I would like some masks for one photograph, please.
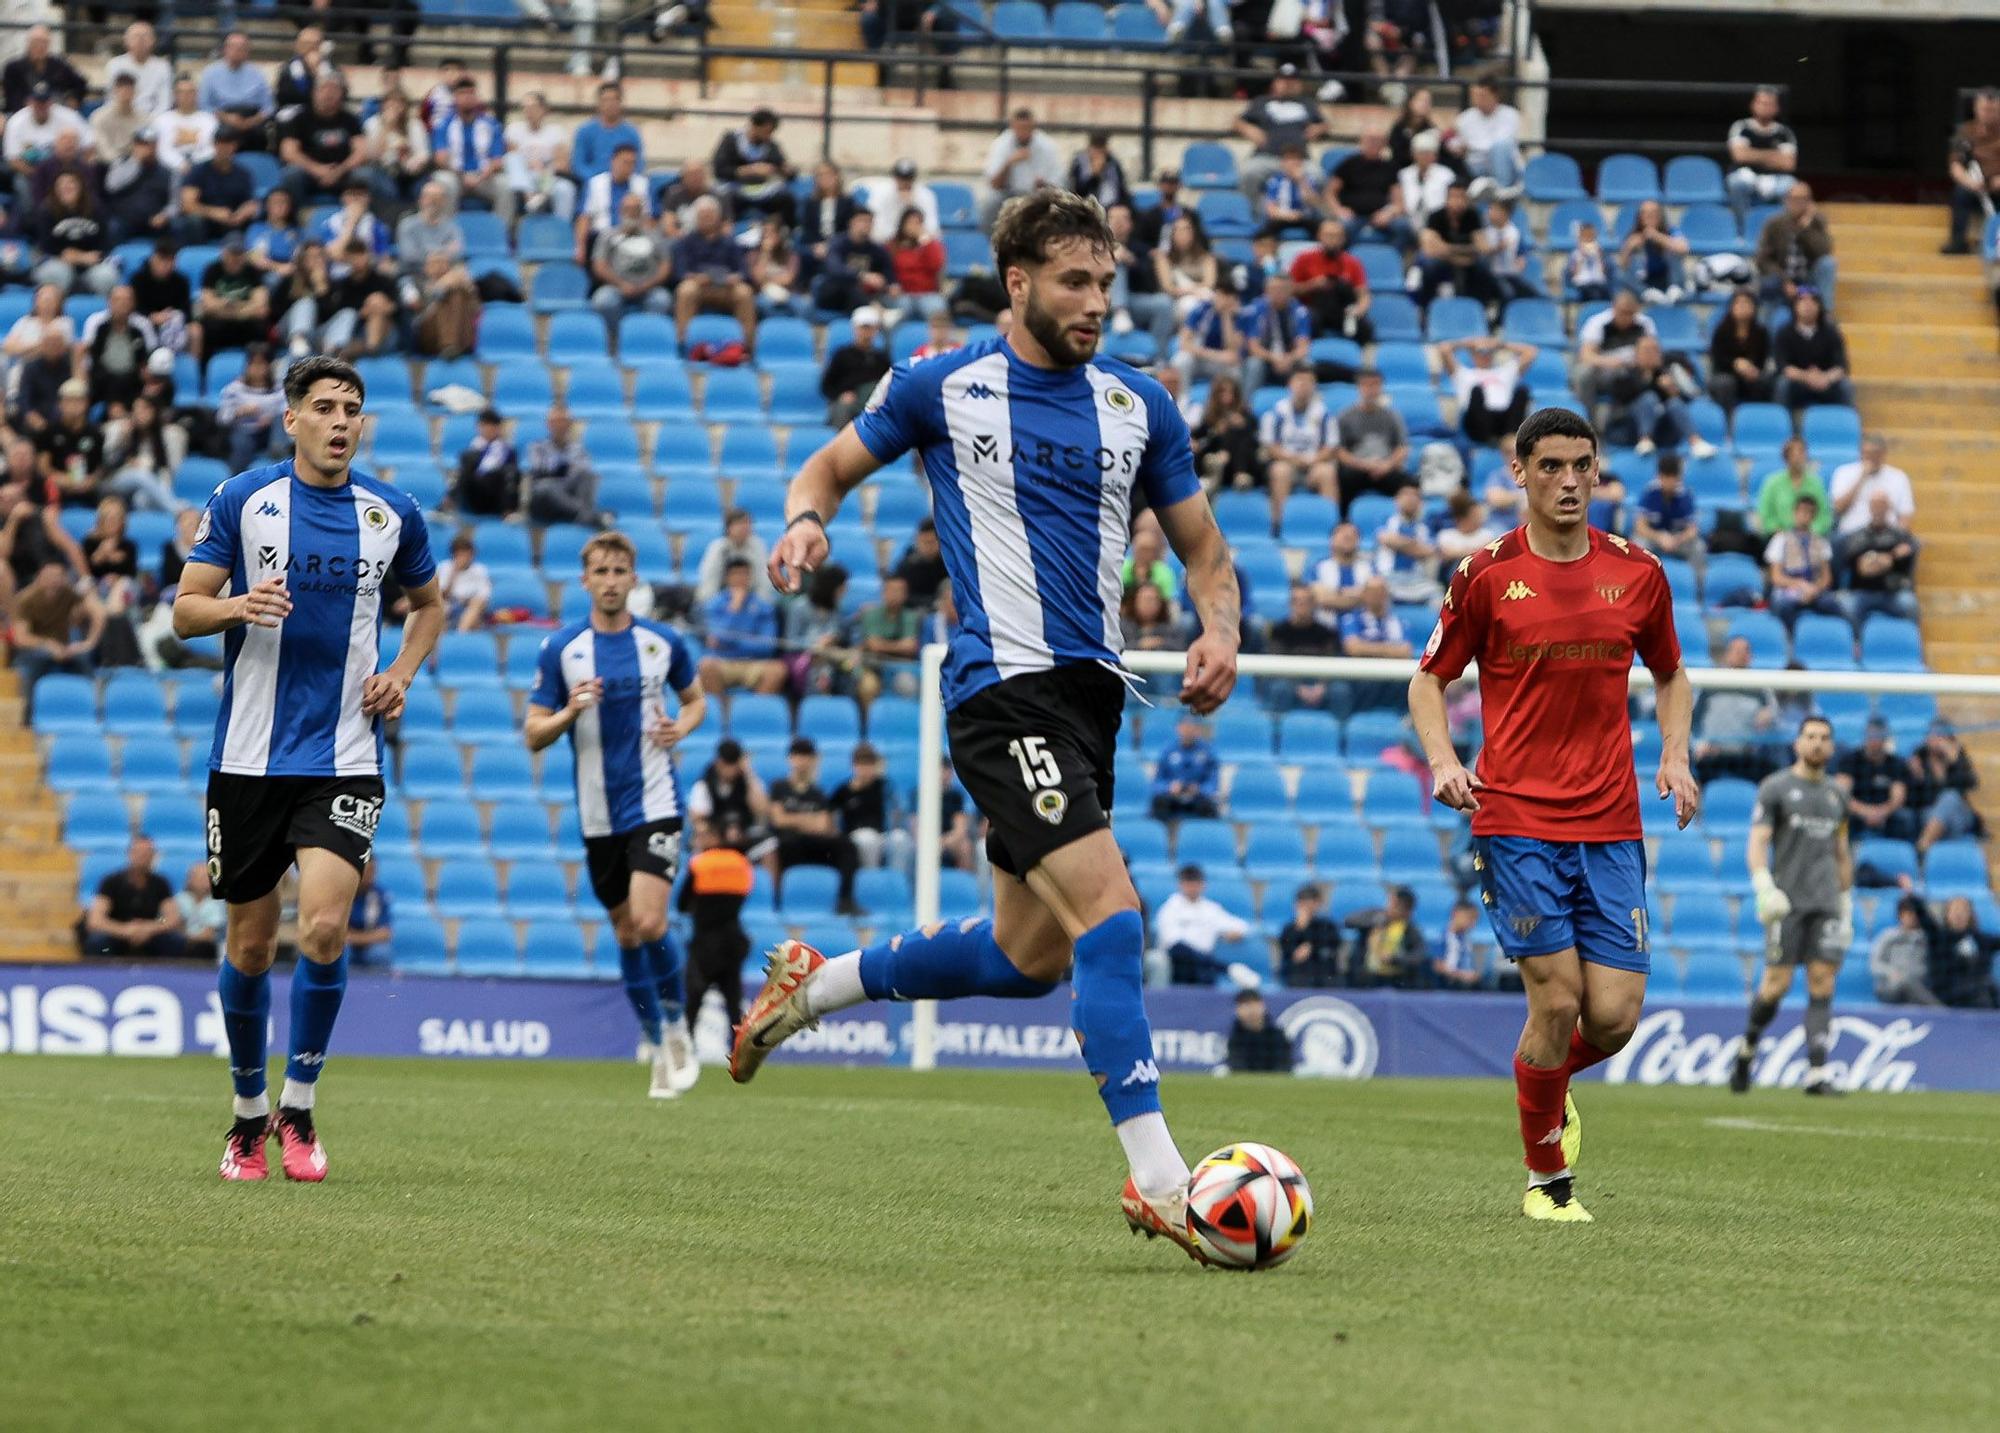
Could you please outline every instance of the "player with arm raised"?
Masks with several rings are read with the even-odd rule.
[[[700,1075],[684,1016],[684,962],[678,942],[667,930],[669,896],[680,864],[685,812],[672,750],[703,723],[707,706],[686,641],[669,627],[633,618],[626,604],[636,581],[636,548],[623,534],[609,531],[591,538],[581,550],[582,585],[592,600],[589,615],[552,633],[542,643],[523,731],[528,748],[539,752],[567,734],[572,744],[579,821],[592,890],[609,914],[617,942],[625,990],[653,1052],[650,1098],[677,1099]],[[667,694],[677,700],[677,715],[667,717]]]
[[[296,444],[292,459],[240,473],[217,486],[202,517],[172,611],[177,637],[225,633],[224,692],[211,754],[206,806],[206,837],[213,894],[228,904],[226,951],[218,986],[236,1101],[220,1171],[226,1181],[266,1179],[266,1142],[274,1131],[281,1140],[283,1172],[292,1180],[323,1181],[328,1163],[313,1126],[316,1088],[345,988],[348,919],[385,797],[380,756],[381,721],[401,714],[407,689],[436,644],[445,616],[422,511],[409,494],[349,466],[362,429],[364,386],[354,367],[336,358],[312,357],[294,364],[286,374],[283,425]],[[265,1082],[270,979],[280,914],[277,884],[294,861],[299,869],[297,936],[300,958],[292,977],[288,1061],[276,1119],[271,1116]],[[382,580],[391,574],[412,605],[396,660],[378,673]]]
[[[1808,998],[1805,1020],[1808,1070],[1803,1087],[1807,1094],[1828,1095],[1843,1093],[1827,1076],[1825,1064],[1831,1041],[1831,1003],[1838,972],[1852,940],[1853,867],[1848,841],[1849,797],[1827,774],[1835,744],[1832,726],[1824,717],[1812,716],[1802,722],[1794,742],[1794,764],[1760,782],[1746,852],[1758,919],[1765,929],[1765,971],[1750,1004],[1747,1027],[1731,1072],[1730,1089],[1739,1094],[1748,1092],[1757,1045],[1790,989],[1799,963],[1805,963]]]
[[[1523,1213],[1537,1219],[1582,1223],[1590,1218],[1574,1197],[1572,1167],[1581,1145],[1581,1127],[1567,1089],[1572,1076],[1623,1048],[1638,1021],[1649,967],[1644,851],[1628,711],[1628,684],[1635,653],[1655,675],[1663,749],[1655,784],[1685,829],[1698,810],[1699,792],[1687,762],[1692,693],[1673,625],[1670,589],[1657,558],[1586,524],[1600,453],[1592,425],[1564,409],[1534,412],[1517,431],[1513,476],[1527,498],[1524,524],[1459,563],[1410,691],[1410,710],[1433,773],[1437,800],[1470,814],[1483,901],[1502,952],[1519,965],[1530,1007],[1514,1063],[1521,1133],[1530,1175]],[[1444,690],[1473,660],[1478,663],[1485,736],[1475,775],[1462,767],[1448,736]]]
[[[770,559],[774,582],[789,592],[828,556],[826,526],[843,498],[879,467],[919,451],[931,486],[936,524],[961,621],[944,668],[943,694],[952,759],[967,792],[992,825],[987,847],[995,873],[995,914],[918,929],[832,959],[794,940],[774,949],[768,981],[737,1030],[731,1075],[746,1082],[778,1043],[824,1014],[868,1000],[1043,995],[1070,978],[1074,1034],[1130,1162],[1123,1212],[1133,1230],[1170,1237],[1200,1260],[1184,1219],[1188,1169],[1161,1116],[1158,1073],[1141,992],[1143,933],[1138,899],[1109,826],[1115,749],[1126,693],[1120,667],[1120,572],[1136,508],[1152,506],[1183,563],[1202,631],[1189,650],[1179,699],[1196,714],[1214,711],[1235,685],[1240,600],[1227,548],[1195,476],[1186,424],[1162,386],[1120,362],[1096,356],[1116,271],[1110,230],[1095,200],[1048,188],[1003,205],[991,241],[1016,321],[1010,335],[891,369],[859,418],[806,462],[787,494],[787,526]]]

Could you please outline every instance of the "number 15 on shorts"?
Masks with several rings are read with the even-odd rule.
[[[1044,738],[1031,736],[1017,739],[1009,743],[1008,750],[1020,767],[1024,785],[1033,794],[1033,806],[1037,816],[1052,825],[1060,825],[1066,812],[1067,796],[1060,788],[1063,777],[1054,753],[1049,750]]]

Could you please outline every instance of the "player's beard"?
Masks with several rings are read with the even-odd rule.
[[[1079,346],[1052,312],[1036,303],[1031,289],[1023,299],[1016,315],[1019,321],[1055,363],[1065,367],[1080,366],[1089,362],[1095,353],[1094,347],[1088,351],[1079,351]]]

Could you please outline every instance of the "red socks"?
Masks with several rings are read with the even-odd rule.
[[[1555,1174],[1564,1168],[1561,1138],[1564,1100],[1569,1078],[1568,1066],[1542,1068],[1525,1064],[1517,1054],[1513,1062],[1521,1131],[1527,1167],[1538,1174]]]
[[[1585,1041],[1578,1030],[1573,1032],[1568,1060],[1565,1070],[1568,1075],[1572,1076],[1608,1058],[1610,1054]]]

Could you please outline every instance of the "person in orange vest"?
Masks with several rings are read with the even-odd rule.
[[[751,944],[739,916],[755,881],[755,869],[741,849],[745,836],[740,826],[732,822],[718,834],[705,824],[696,825],[697,855],[691,860],[676,905],[693,920],[686,973],[686,1006],[691,1020],[697,1016],[710,987],[721,990],[730,1026],[733,1030],[742,1018],[742,965]]]

